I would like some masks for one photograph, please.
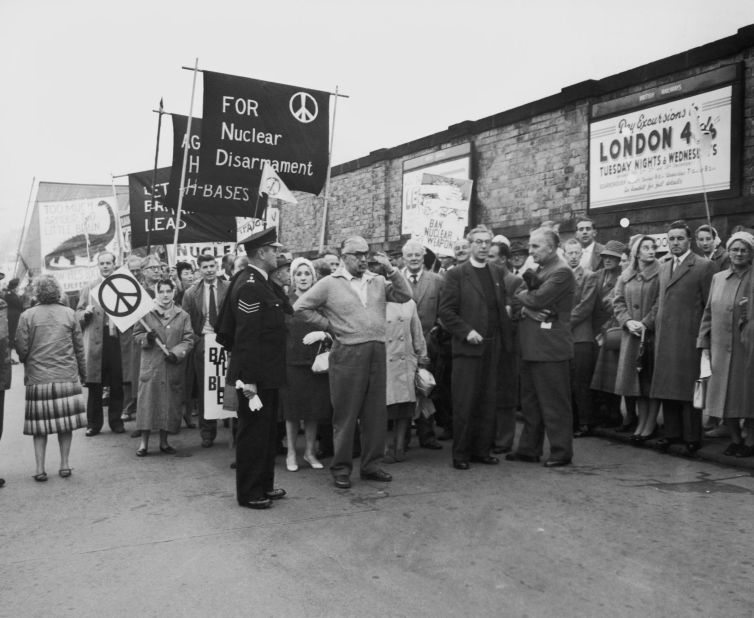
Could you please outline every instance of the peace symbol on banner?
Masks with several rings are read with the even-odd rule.
[[[110,315],[116,317],[123,317],[128,316],[135,312],[141,303],[143,293],[140,285],[134,278],[127,275],[114,273],[103,281],[98,290],[98,300],[104,311]]]
[[[290,111],[294,118],[303,123],[309,123],[316,119],[318,112],[318,106],[317,102],[313,96],[306,92],[296,92],[291,98],[289,104]]]

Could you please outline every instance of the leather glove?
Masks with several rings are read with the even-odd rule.
[[[166,357],[166,362],[170,363],[171,364],[178,364],[178,360],[177,356],[173,353],[171,351]]]
[[[154,345],[155,341],[156,341],[157,335],[155,331],[149,331],[146,336],[147,341],[150,345]]]

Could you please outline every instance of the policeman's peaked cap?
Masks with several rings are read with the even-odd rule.
[[[247,254],[249,255],[257,249],[264,246],[283,247],[280,243],[277,242],[277,227],[270,227],[256,232],[241,240],[238,244],[242,244]]]

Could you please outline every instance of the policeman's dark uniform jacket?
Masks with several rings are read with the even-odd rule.
[[[231,352],[228,379],[234,385],[238,379],[245,384],[255,384],[263,407],[259,410],[252,411],[242,389],[238,389],[238,427],[236,439],[236,461],[237,501],[243,505],[251,501],[263,500],[273,491],[278,389],[286,384],[286,363],[285,359],[286,339],[285,313],[292,313],[292,309],[281,288],[271,281],[263,271],[250,265],[230,279],[229,291],[219,313],[216,328],[217,340]],[[244,244],[249,255],[258,248],[276,242],[275,228],[253,234]]]

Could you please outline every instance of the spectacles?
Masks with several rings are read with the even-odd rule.
[[[358,260],[366,259],[368,254],[368,252],[350,252],[348,253],[343,254],[345,255],[349,255],[354,257]]]
[[[744,247],[740,248],[733,248],[729,249],[729,253],[741,254],[745,254],[749,253],[749,249]]]
[[[478,246],[490,246],[491,244],[491,240],[474,239],[473,244],[474,244]]]

